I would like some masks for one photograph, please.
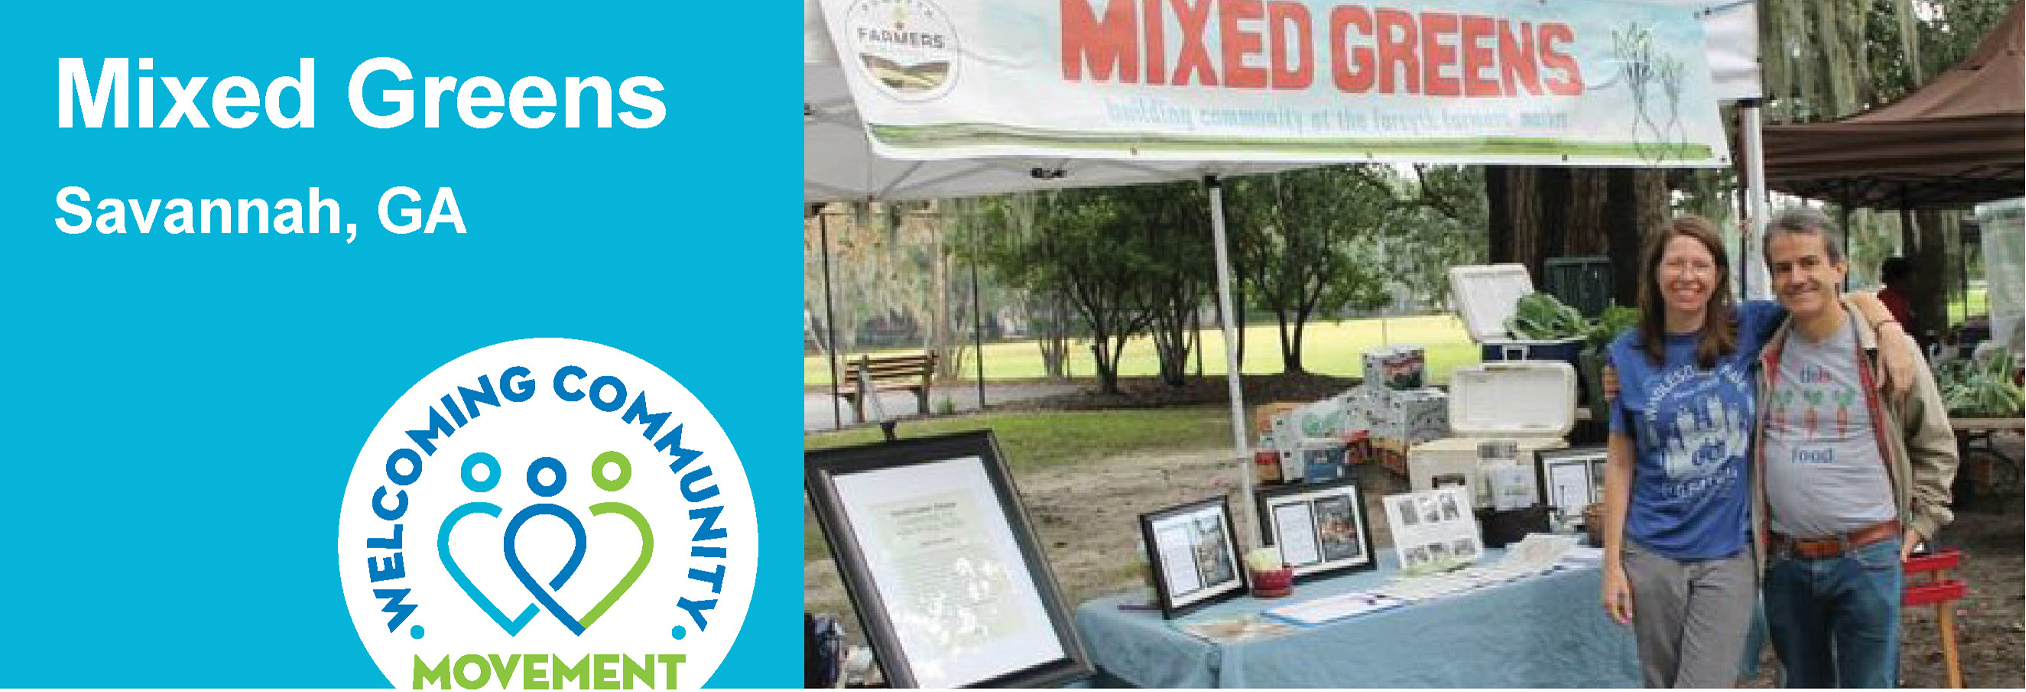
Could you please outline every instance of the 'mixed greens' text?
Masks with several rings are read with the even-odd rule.
[[[426,689],[432,686],[448,690],[453,682],[462,689],[475,690],[494,684],[500,689],[544,690],[548,689],[633,690],[638,683],[645,689],[676,689],[676,667],[686,659],[682,654],[648,654],[637,660],[626,654],[588,654],[572,663],[548,654],[512,654],[503,658],[496,654],[465,654],[454,661],[447,655],[432,665],[415,655],[413,689]]]

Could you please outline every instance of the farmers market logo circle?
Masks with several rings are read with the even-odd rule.
[[[752,598],[757,552],[755,505],[737,454],[707,409],[666,373],[629,354],[600,344],[564,339],[527,339],[480,348],[436,369],[401,396],[373,429],[352,470],[338,518],[338,569],[345,602],[365,648],[392,685],[413,689],[696,688],[707,682],[738,635]]]
[[[959,62],[956,34],[948,16],[930,0],[861,0],[846,11],[846,22],[859,64],[870,81],[891,97],[905,101],[929,101],[945,95],[954,83]]]

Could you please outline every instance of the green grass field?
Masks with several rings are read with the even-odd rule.
[[[1361,356],[1366,351],[1385,344],[1414,344],[1426,347],[1431,377],[1437,382],[1446,381],[1455,367],[1479,362],[1478,350],[1456,317],[1446,314],[1438,315],[1312,323],[1305,330],[1303,360],[1309,372],[1341,376],[1361,376]],[[1046,376],[1038,347],[1031,341],[1011,341],[985,344],[985,380],[1041,379]],[[1247,327],[1244,374],[1275,374],[1282,371],[1277,328],[1270,324]],[[1159,370],[1151,339],[1138,338],[1128,342],[1122,360],[1122,376],[1154,376]],[[1207,375],[1223,375],[1226,371],[1221,330],[1210,329],[1202,332],[1203,368]],[[1088,342],[1071,345],[1070,375],[1079,378],[1093,377],[1095,372]],[[825,386],[831,381],[824,356],[805,356],[805,386]],[[870,354],[875,356],[919,353],[913,349],[898,349]],[[974,372],[975,364],[966,364],[966,375]]]
[[[1973,285],[1968,294],[1969,315],[1976,315],[1988,314],[1989,308],[1986,292],[1984,288]],[[1953,298],[1948,305],[1948,323],[1952,325],[1962,322],[1964,311],[1965,300],[1958,298]]]
[[[1479,350],[1454,315],[1445,314],[1311,323],[1304,332],[1304,363],[1309,372],[1340,376],[1362,376],[1362,353],[1384,344],[1414,344],[1426,347],[1432,381],[1445,382],[1456,367],[1480,362]],[[985,380],[1038,380],[1046,376],[1037,346],[1030,340],[989,343],[985,345]],[[1247,326],[1245,362],[1242,369],[1245,374],[1275,374],[1282,371],[1277,328],[1270,324]],[[1122,376],[1156,376],[1158,368],[1150,338],[1137,338],[1129,341],[1122,359]],[[1204,373],[1219,376],[1225,373],[1222,331],[1208,328],[1202,335]],[[1070,376],[1088,379],[1096,374],[1087,342],[1071,344]],[[831,382],[826,359],[819,355],[805,357],[805,386],[826,386]],[[1970,314],[1983,314],[1989,310],[1983,287],[1973,287],[1969,293]],[[1960,322],[1965,301],[1958,299],[1949,304],[1949,323]],[[894,349],[870,353],[874,356],[917,354],[916,349]],[[965,377],[974,372],[975,364],[966,364]]]

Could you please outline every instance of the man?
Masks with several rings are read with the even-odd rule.
[[[1882,262],[1879,269],[1880,277],[1883,287],[1877,294],[1878,300],[1883,303],[1897,322],[1910,333],[1915,327],[1909,294],[1912,288],[1913,268],[1911,261],[1904,257],[1891,257]]]
[[[1891,321],[1882,315],[1870,322],[1837,291],[1847,269],[1839,231],[1821,213],[1799,208],[1775,216],[1766,229],[1764,253],[1778,297],[1791,319],[1768,342],[1761,356],[1753,535],[1767,564],[1762,582],[1769,632],[1791,688],[1894,687],[1897,681],[1904,558],[1951,518],[1948,489],[1957,465],[1955,443],[1935,381],[1923,363],[1912,372],[1911,388],[1900,395],[1878,393],[1877,330]]]

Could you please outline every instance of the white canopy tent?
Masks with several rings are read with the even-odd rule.
[[[1303,167],[1297,164],[1267,163],[1123,161],[1045,157],[1003,157],[929,161],[908,161],[883,158],[874,154],[848,87],[818,0],[805,0],[805,140],[805,203],[860,201],[899,201],[955,198],[1074,187],[1100,187],[1202,179],[1206,175],[1237,176]]]
[[[939,199],[1061,188],[1125,185],[1200,179],[1209,183],[1221,315],[1234,315],[1219,177],[1263,173],[1307,167],[1317,164],[1290,162],[1178,161],[1006,156],[939,160],[895,160],[875,155],[848,88],[819,0],[805,0],[805,203]],[[1754,0],[1623,0],[1628,2],[1696,8],[1709,51],[1706,57],[1717,99],[1740,102],[1744,109],[1744,163],[1754,230],[1765,214],[1762,155],[1759,146],[1756,4]],[[1234,326],[1228,318],[1223,325],[1233,442],[1243,492],[1238,502],[1250,506],[1253,484]],[[1755,244],[1756,232],[1746,238],[1747,249]],[[1251,511],[1240,511],[1241,521],[1250,520]]]

